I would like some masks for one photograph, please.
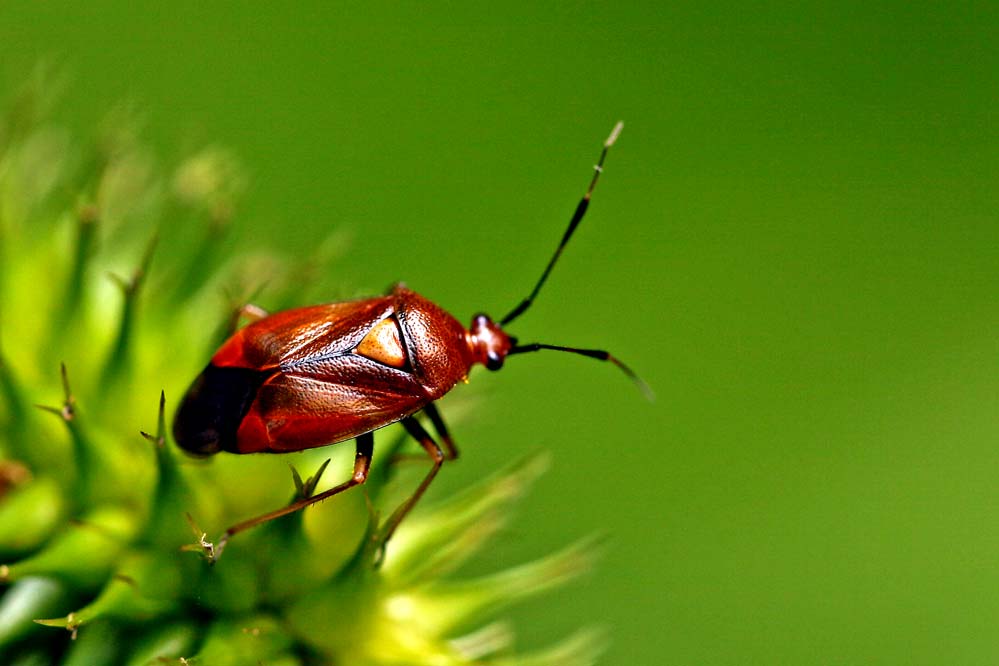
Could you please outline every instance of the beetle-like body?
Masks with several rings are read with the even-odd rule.
[[[608,150],[622,129],[619,122],[606,140],[589,186],[577,207],[556,250],[531,293],[497,324],[485,315],[475,315],[468,330],[436,304],[400,285],[383,297],[293,309],[262,318],[235,332],[219,349],[186,394],[176,414],[173,431],[178,445],[194,454],[276,452],[298,451],[356,438],[354,474],[346,481],[317,495],[300,497],[293,504],[229,527],[216,547],[206,547],[211,558],[218,557],[228,538],[241,531],[298,510],[366,481],[373,450],[373,431],[399,421],[429,455],[433,466],[413,494],[386,521],[378,533],[383,546],[429,485],[445,459],[458,457],[457,450],[434,403],[467,377],[475,363],[497,371],[509,355],[548,349],[579,354],[616,364],[648,393],[648,389],[625,365],[605,351],[534,343],[521,346],[501,328],[528,310],[585,213]],[[414,416],[421,411],[431,420],[443,450]]]
[[[388,296],[298,308],[271,315],[241,328],[220,347],[184,399],[175,419],[175,437],[180,447],[200,456],[224,450],[235,453],[288,452],[337,443],[402,420],[443,396],[467,377],[474,362],[493,365],[511,348],[511,339],[486,317],[477,316],[468,330],[439,306],[405,287],[396,286]]]

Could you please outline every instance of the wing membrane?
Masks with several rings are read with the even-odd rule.
[[[391,368],[357,355],[345,355],[297,364],[294,369],[276,374],[261,387],[257,394],[256,407],[268,435],[270,451],[282,451],[316,447],[344,440],[397,421],[419,410],[430,401],[430,397],[422,386],[408,373]]]

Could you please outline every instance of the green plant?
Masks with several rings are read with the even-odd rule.
[[[247,183],[230,153],[212,145],[191,152],[165,171],[139,137],[134,113],[115,111],[87,149],[51,119],[55,102],[40,79],[21,91],[0,124],[0,659],[4,664],[296,664],[573,665],[593,662],[599,643],[593,632],[582,632],[547,651],[522,656],[512,649],[511,631],[494,617],[506,605],[563,583],[589,567],[594,547],[584,542],[530,564],[472,581],[450,576],[505,524],[516,501],[546,465],[542,457],[522,461],[462,493],[423,507],[402,525],[378,566],[373,536],[379,515],[392,509],[411,485],[402,466],[388,464],[403,440],[379,454],[367,486],[310,509],[239,535],[214,567],[201,556],[198,542],[235,521],[333,484],[351,467],[351,446],[294,455],[293,485],[281,457],[227,456],[207,462],[184,458],[167,442],[164,394],[175,401],[219,341],[238,323],[238,307],[264,288],[270,305],[291,304],[294,287],[322,258],[290,268],[271,258],[240,255],[229,247],[226,233]]]

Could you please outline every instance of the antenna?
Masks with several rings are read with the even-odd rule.
[[[519,316],[530,307],[549,275],[556,262],[584,216],[589,204],[592,193],[603,169],[603,164],[609,149],[616,141],[623,128],[623,122],[619,121],[614,127],[605,142],[598,161],[594,168],[594,173],[586,192],[580,201],[559,244],[537,283],[527,298],[526,298],[500,321],[501,326],[505,326]]]
[[[510,355],[538,351],[544,349],[572,353],[604,361],[609,361],[618,367],[634,382],[637,387],[651,403],[656,399],[652,388],[626,365],[608,352],[603,350],[585,349],[537,343],[513,346],[506,355]]]

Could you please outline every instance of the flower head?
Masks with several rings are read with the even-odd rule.
[[[350,447],[319,449],[294,456],[292,475],[281,457],[227,456],[207,462],[184,457],[166,437],[167,412],[219,341],[238,324],[239,307],[264,286],[260,259],[231,255],[222,240],[247,188],[245,173],[231,153],[213,145],[196,151],[172,169],[164,169],[143,141],[133,112],[118,109],[88,149],[50,119],[46,86],[37,83],[22,90],[0,122],[0,658],[3,663],[274,665],[566,665],[592,663],[601,641],[592,631],[578,634],[547,650],[524,656],[513,649],[512,630],[496,618],[507,605],[564,583],[590,567],[595,549],[590,541],[509,570],[476,579],[455,578],[457,569],[505,526],[515,504],[547,464],[543,457],[523,460],[453,497],[417,509],[381,553],[377,537],[380,516],[388,515],[407,480],[403,465],[393,463],[399,442],[378,456],[366,486],[242,534],[214,566],[201,556],[214,534],[236,521],[330,487],[350,473]],[[281,275],[280,262],[266,259],[267,273]]]

